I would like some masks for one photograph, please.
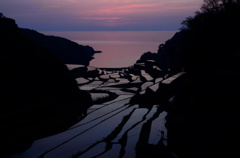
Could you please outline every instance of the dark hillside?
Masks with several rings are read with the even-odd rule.
[[[20,33],[20,28],[18,28],[14,20],[7,18],[0,14],[0,81],[1,85],[0,92],[0,103],[1,145],[2,151],[13,150],[12,146],[17,146],[58,132],[66,128],[78,119],[84,112],[91,103],[91,98],[89,93],[79,90],[76,82],[67,68],[64,63],[53,55],[46,49]]]
[[[95,58],[92,57],[95,53],[99,53],[101,51],[96,51],[92,48],[93,47],[80,45],[74,42],[64,38],[53,36],[47,36],[36,31],[28,29],[20,29],[20,32],[24,35],[30,38],[35,41],[42,46],[49,50],[56,56],[60,58],[66,64],[75,64],[84,65],[88,66],[90,61]]]
[[[176,154],[178,158],[195,157],[193,158],[232,157],[238,155],[238,144],[240,140],[240,128],[238,124],[240,120],[239,101],[240,95],[239,91],[240,87],[240,25],[239,21],[240,17],[240,0],[205,0],[199,12],[198,10],[193,17],[189,17],[182,22],[182,27],[178,33],[172,38],[165,43],[160,45],[157,53],[147,59],[155,60],[156,64],[160,66],[161,70],[173,74],[183,70],[186,72],[186,76],[179,84],[178,93],[175,95],[173,103],[169,106],[167,120],[169,150]]]

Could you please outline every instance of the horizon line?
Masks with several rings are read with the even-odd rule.
[[[144,32],[144,31],[148,32],[163,31],[181,31],[179,30],[53,30],[49,29],[51,30],[35,30],[38,31],[62,31],[60,32],[66,31],[70,31],[68,32],[72,31],[75,32],[73,31],[77,31],[81,32],[79,31],[86,32],[96,32],[94,31],[98,32],[97,31],[105,32],[103,31],[110,32],[116,32],[125,31],[125,32],[129,31]],[[21,28],[24,29],[29,29],[27,28]]]

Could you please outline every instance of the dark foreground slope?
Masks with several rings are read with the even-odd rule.
[[[240,87],[240,25],[239,21],[240,17],[240,0],[204,0],[204,3],[200,11],[197,11],[194,17],[190,17],[183,21],[183,28],[171,39],[164,44],[160,44],[158,53],[149,56],[146,54],[141,58],[141,62],[148,60],[155,60],[161,69],[174,74],[184,69],[186,76],[180,82],[175,94],[174,101],[169,107],[167,119],[168,137],[168,148],[180,158],[192,157],[196,158],[229,157],[234,157],[239,154],[238,146],[240,133],[239,121],[240,121],[239,101],[240,95],[239,91]]]
[[[176,154],[179,158],[192,157],[199,158],[206,157],[234,157],[239,153],[237,145],[240,140],[239,113],[240,115],[239,107],[240,103],[239,99],[240,95],[239,91],[240,87],[240,42],[239,38],[240,34],[239,28],[240,10],[240,5],[239,1],[215,1],[205,1],[199,13],[198,11],[194,17],[186,19],[183,23],[183,28],[179,35],[177,42],[168,42],[173,46],[171,49],[171,68],[175,70],[181,66],[184,67],[188,75],[182,83],[182,88],[176,96],[175,101],[169,111],[167,122],[169,146]],[[163,47],[160,51],[163,56],[167,49]],[[179,63],[178,59],[184,59]]]
[[[58,132],[66,128],[82,114],[91,103],[91,98],[89,93],[79,90],[76,82],[67,68],[61,61],[47,50],[19,32],[20,30],[12,19],[7,18],[0,14],[0,81],[1,85],[0,92],[0,114],[1,134],[0,138],[1,151],[13,150],[12,147],[27,143],[39,138]]]
[[[19,31],[24,35],[30,38],[42,46],[46,48],[51,51],[54,55],[58,57],[66,64],[75,64],[84,65],[88,66],[90,61],[93,59],[93,55],[102,51],[96,51],[92,48],[93,47],[80,45],[74,42],[67,39],[61,37],[51,36],[47,36],[36,31],[28,29],[20,29]]]

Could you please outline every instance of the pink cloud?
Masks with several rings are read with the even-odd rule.
[[[116,17],[85,17],[87,18],[82,18],[80,19],[91,20],[117,20],[122,18]]]
[[[155,4],[136,4],[132,5],[126,5],[117,7],[113,6],[114,7],[101,9],[100,8],[99,13],[122,13],[137,12],[142,12],[150,9],[150,8],[152,9],[157,7],[157,5]]]
[[[97,23],[104,26],[119,26],[127,24],[128,24],[132,23],[126,18],[114,17],[85,17],[81,18],[75,18],[75,20],[78,20],[83,21],[89,23]]]
[[[102,26],[119,26],[127,28],[131,26],[136,28],[145,25],[150,27],[154,26],[159,27],[167,25],[166,19],[174,21],[174,25],[179,25],[180,19],[184,19],[185,17],[193,15],[194,11],[198,10],[202,2],[198,0],[120,0],[62,0],[43,0],[39,1],[25,0],[13,0],[9,1],[5,0],[0,0],[0,8],[4,14],[15,19],[20,25],[38,28],[40,25],[46,27],[50,26],[66,28],[71,27],[82,29],[78,26],[88,26],[93,27],[101,25]],[[157,21],[161,21],[158,24]]]

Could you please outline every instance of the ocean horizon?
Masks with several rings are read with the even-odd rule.
[[[81,45],[87,45],[93,47],[94,50],[98,51],[102,51],[102,53],[97,53],[94,55],[94,59],[90,61],[90,66],[102,68],[108,68],[127,67],[133,65],[141,56],[143,54],[148,51],[157,53],[158,49],[158,46],[163,43],[172,38],[177,31],[38,31],[46,35],[50,35],[62,37],[68,39],[77,43]]]

